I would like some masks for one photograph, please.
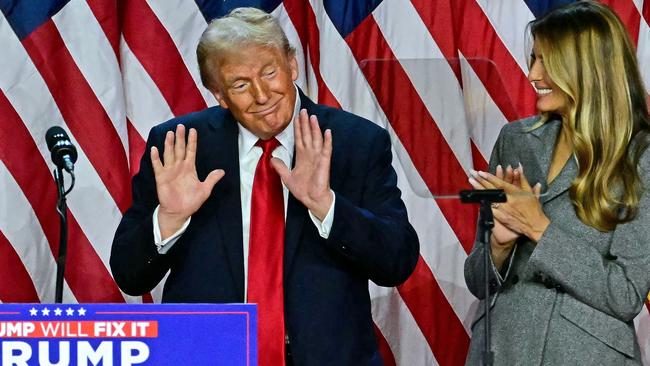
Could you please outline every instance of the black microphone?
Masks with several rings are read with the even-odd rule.
[[[53,126],[47,130],[45,137],[48,148],[51,153],[51,158],[56,166],[67,171],[72,174],[74,170],[74,164],[77,159],[77,152],[68,135],[60,126]]]

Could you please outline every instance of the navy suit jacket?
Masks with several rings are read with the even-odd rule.
[[[306,207],[289,194],[286,222],[284,278],[286,331],[290,339],[292,354],[297,365],[381,365],[373,328],[367,280],[383,286],[394,286],[403,282],[413,271],[419,256],[419,246],[416,234],[409,222],[391,163],[392,157],[389,136],[385,130],[362,118],[340,110],[315,104],[300,92],[301,108],[317,116],[322,130],[331,129],[333,144],[330,185],[336,196],[333,225],[328,239],[321,238],[309,217]],[[211,108],[171,120],[151,129],[139,172],[133,179],[133,205],[124,215],[114,238],[110,263],[115,280],[123,291],[131,295],[142,295],[156,286],[167,272],[171,271],[163,291],[163,302],[231,303],[244,301],[244,274],[238,154],[238,125],[229,111],[220,107]],[[214,188],[210,197],[193,216],[187,230],[166,254],[160,255],[154,245],[152,215],[158,203],[149,152],[153,145],[162,151],[165,134],[180,123],[198,131],[197,174],[202,181],[213,169],[224,169],[225,175]]]

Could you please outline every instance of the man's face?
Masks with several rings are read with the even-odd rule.
[[[285,52],[275,47],[256,45],[247,45],[238,49],[227,52],[213,61],[217,63],[214,76],[217,88],[213,93],[222,107],[229,109],[235,118],[247,129],[260,138],[266,140],[280,133],[288,125],[293,114],[296,96],[296,90],[293,83],[298,77],[297,61],[294,56],[287,56]]]

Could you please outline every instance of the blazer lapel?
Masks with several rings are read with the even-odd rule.
[[[299,245],[302,232],[308,212],[305,206],[291,194],[289,194],[285,230],[284,276],[287,278],[289,274]],[[315,108],[315,104],[304,95],[300,89],[298,89],[301,107],[307,109],[308,115],[316,114]],[[321,130],[323,130],[324,122],[319,119]],[[294,148],[294,158],[291,167],[295,166],[295,146]]]
[[[225,176],[216,184],[208,201],[214,214],[214,220],[227,256],[227,262],[230,267],[233,280],[241,301],[244,301],[244,274],[240,182],[238,146],[238,132],[237,123],[229,112],[225,112],[224,117],[210,121],[210,128],[214,135],[207,141],[205,165],[205,175],[216,168],[225,170]],[[199,144],[201,141],[201,136],[199,136]]]
[[[545,123],[545,125],[530,132],[539,140],[541,145],[538,149],[532,148],[529,150],[536,152],[535,155],[541,175],[539,180],[542,184],[542,193],[541,202],[546,203],[564,192],[569,188],[577,173],[577,165],[574,157],[571,156],[555,179],[549,184],[547,180],[551,163],[556,142],[560,132],[561,126],[561,121],[557,120],[552,120]]]

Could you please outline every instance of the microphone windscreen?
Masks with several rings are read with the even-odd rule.
[[[69,140],[68,136],[64,129],[59,126],[53,126],[48,129],[45,136],[47,147],[48,145],[48,150],[52,150],[56,143],[62,140]]]

